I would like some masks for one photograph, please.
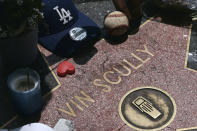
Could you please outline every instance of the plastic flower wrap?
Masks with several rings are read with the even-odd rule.
[[[183,13],[185,11],[189,11],[194,12],[192,11],[197,11],[197,0],[150,0],[153,1],[159,5],[159,6],[164,8],[168,8],[181,11],[182,9]]]
[[[41,12],[40,11],[42,7],[42,3],[41,0],[0,0],[0,38],[5,38],[14,37],[22,34],[28,31],[29,31],[37,26],[38,22],[42,19],[43,16]]]

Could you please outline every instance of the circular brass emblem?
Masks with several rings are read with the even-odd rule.
[[[119,113],[121,117],[122,120],[129,126],[137,130],[144,130],[142,131],[149,130],[147,131],[159,130],[166,127],[174,119],[176,112],[176,105],[172,97],[170,97],[168,93],[157,88],[151,87],[139,87],[141,88],[136,88],[130,91],[126,94],[123,97],[120,102],[119,107]]]

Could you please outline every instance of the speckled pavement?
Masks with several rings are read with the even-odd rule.
[[[154,129],[147,125],[147,129],[140,129],[140,127],[135,125],[131,126],[123,120],[120,114],[120,105],[121,100],[126,93],[141,87],[153,87],[167,93],[174,103],[173,111],[174,117],[163,127],[157,129],[164,131],[174,131],[178,129],[185,128],[190,131],[197,128],[197,86],[197,73],[195,64],[196,56],[196,50],[195,45],[196,41],[195,25],[179,26],[159,22],[161,18],[151,18],[141,25],[138,32],[136,34],[130,35],[126,41],[120,44],[111,44],[102,39],[95,44],[94,48],[87,49],[77,56],[68,60],[76,66],[76,74],[61,78],[56,75],[57,80],[61,85],[51,91],[50,98],[46,98],[47,102],[39,117],[39,119],[35,120],[46,124],[54,128],[55,123],[61,118],[72,120],[76,131],[124,131],[147,130],[153,131]],[[157,98],[155,104],[152,99],[147,97],[148,100],[153,103],[153,106],[159,110],[161,115],[157,118],[152,118],[137,108],[130,105],[137,111],[135,112],[152,123],[159,121],[165,116],[165,111],[162,110],[164,105],[157,105],[161,99]],[[93,1],[78,1],[78,8],[84,11],[92,4],[91,9],[102,6],[98,4],[103,2],[103,6],[105,6],[104,14],[114,9],[110,7],[111,2],[103,0],[99,2]],[[46,59],[51,70],[56,74],[56,67],[64,58],[57,57],[39,45],[40,49]],[[25,123],[23,119],[17,116],[16,116],[5,124],[4,128],[13,128]],[[100,25],[102,26],[102,18],[94,15],[93,19]],[[172,107],[168,107],[170,111]],[[90,13],[93,11],[86,11]],[[147,96],[145,93],[143,97]]]

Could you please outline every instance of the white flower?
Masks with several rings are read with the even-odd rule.
[[[4,32],[0,34],[0,38],[6,38],[7,37],[7,33],[5,32]]]
[[[39,12],[39,9],[35,8],[32,9],[36,12]]]
[[[44,13],[40,13],[41,17],[44,18]]]
[[[44,16],[42,12],[40,12],[40,10],[36,8],[33,8],[33,9],[37,14],[38,12],[38,16],[39,14],[43,19],[44,17]]]
[[[32,17],[28,17],[28,20],[27,18],[29,25],[35,25],[36,23]]]
[[[39,15],[32,15],[32,18],[36,19],[38,16]]]
[[[17,4],[21,6],[23,4],[23,0],[17,0]]]

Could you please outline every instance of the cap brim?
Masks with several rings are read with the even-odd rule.
[[[80,12],[78,12],[78,20],[73,25],[61,32],[54,34],[40,37],[39,39],[39,43],[47,49],[52,52],[58,55],[64,56],[68,56],[70,55],[83,46],[86,46],[90,44],[94,43],[99,39],[100,35],[100,29],[97,24],[92,21],[92,20],[82,13]],[[75,27],[80,27],[86,30],[87,34],[87,36],[84,40],[80,41],[75,41],[71,39],[69,35],[69,31]]]

